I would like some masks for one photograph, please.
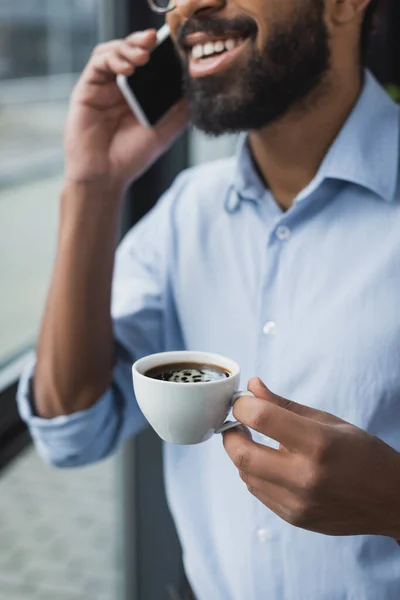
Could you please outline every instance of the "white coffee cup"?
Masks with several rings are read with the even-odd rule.
[[[154,354],[140,359],[132,366],[134,390],[138,404],[144,415],[157,434],[165,441],[177,444],[197,444],[208,440],[215,433],[220,433],[241,424],[237,422],[224,423],[234,403],[238,397],[249,394],[249,392],[238,392],[240,377],[240,368],[233,360],[216,354],[192,351],[176,351]],[[182,383],[159,380],[145,375],[150,369],[164,365],[170,365],[176,363],[190,363],[213,364],[226,370],[231,374],[226,378],[210,382]]]

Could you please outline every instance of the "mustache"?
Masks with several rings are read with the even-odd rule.
[[[183,24],[177,34],[177,44],[184,49],[188,49],[185,41],[187,36],[197,33],[202,33],[212,35],[216,37],[231,34],[240,37],[246,38],[250,37],[255,39],[257,35],[258,29],[256,22],[248,17],[238,17],[234,19],[213,18],[205,17],[195,16]]]

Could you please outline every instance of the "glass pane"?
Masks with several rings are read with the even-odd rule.
[[[20,351],[33,343],[36,337],[53,261],[56,241],[58,201],[63,163],[62,144],[63,128],[70,94],[75,81],[97,40],[100,0],[1,0],[0,5],[0,276],[2,293],[0,299],[0,365]]]

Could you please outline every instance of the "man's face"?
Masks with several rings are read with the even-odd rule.
[[[168,18],[172,33],[182,57],[185,76],[186,94],[191,106],[193,123],[205,132],[216,135],[247,130],[258,130],[279,119],[306,98],[321,82],[329,69],[330,63],[329,37],[324,20],[324,0],[227,0],[226,4],[221,0],[203,0],[196,5],[197,0],[185,0],[191,8],[190,15],[183,0]]]

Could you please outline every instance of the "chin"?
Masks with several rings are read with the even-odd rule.
[[[210,135],[217,136],[227,133],[236,133],[247,129],[249,124],[248,114],[253,102],[242,83],[242,78],[236,71],[228,74],[207,77],[200,79],[188,79],[186,83],[186,96],[190,104],[192,122],[197,128]]]
[[[213,91],[202,89],[198,87],[187,92],[191,111],[192,124],[205,133],[214,136],[218,136],[229,133],[237,133],[245,131],[262,129],[279,115],[272,108],[264,105],[260,106],[248,90],[243,87],[229,90],[229,92],[215,89],[215,84]]]

